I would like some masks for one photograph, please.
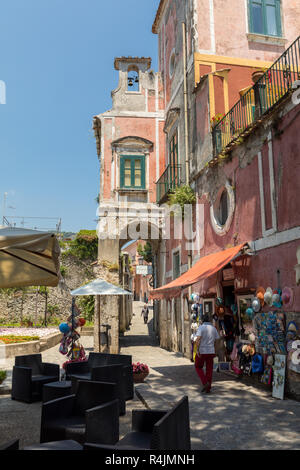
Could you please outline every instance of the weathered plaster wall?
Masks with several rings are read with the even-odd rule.
[[[214,53],[218,55],[246,58],[260,60],[274,61],[299,35],[300,17],[300,3],[296,0],[282,0],[282,17],[283,37],[287,41],[280,41],[279,44],[272,44],[273,40],[263,39],[258,42],[251,41],[247,35],[248,31],[248,21],[247,0],[197,0],[198,4],[198,47],[200,52]],[[256,41],[260,40],[256,37]]]

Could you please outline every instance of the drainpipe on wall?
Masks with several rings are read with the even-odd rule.
[[[187,52],[186,29],[186,25],[183,21],[182,25],[183,43],[183,71],[184,75],[183,79],[184,93],[184,107],[185,141],[185,165],[186,181],[186,185],[189,186],[190,184],[189,156],[189,137],[188,114],[188,100],[187,77]],[[181,339],[182,351],[183,355],[185,351],[184,345],[185,341],[184,314],[184,301],[181,294],[181,308],[182,334]],[[188,252],[188,269],[192,268],[192,252],[190,249]],[[191,285],[188,289],[188,295],[190,299],[192,291]],[[190,230],[190,234],[194,233],[193,232],[192,227],[192,217],[190,223],[191,225]]]
[[[182,23],[183,41],[183,69],[184,75],[183,79],[184,91],[184,110],[185,132],[185,165],[186,181],[186,185],[190,186],[189,162],[189,139],[188,116],[188,101],[187,78],[187,62],[186,39],[186,26],[184,22]],[[189,250],[188,257],[188,269],[192,268],[192,254]],[[191,287],[189,287],[189,297],[191,293]],[[192,219],[191,224],[192,226]],[[192,229],[191,232],[192,234]]]

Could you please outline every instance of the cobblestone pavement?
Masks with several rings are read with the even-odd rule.
[[[150,310],[148,325],[144,324],[140,314],[143,303],[135,302],[131,328],[120,340],[121,352],[125,354],[132,354],[134,362],[146,362],[150,368],[150,373],[144,384],[136,385],[136,391],[142,401],[136,397],[131,401],[126,402],[126,416],[120,417],[120,437],[130,430],[131,410],[138,408],[168,408],[185,394],[189,396],[192,449],[228,450],[241,449],[300,449],[300,403],[289,399],[279,400],[271,398],[271,392],[259,389],[233,377],[224,374],[214,373],[212,394],[201,394],[199,379],[195,372],[193,363],[179,354],[167,351],[159,347],[152,329],[152,310]],[[18,437],[21,441],[21,447],[39,442],[41,403],[27,404],[11,400],[9,395],[0,395],[0,445],[5,441]],[[58,345],[42,353],[44,361],[62,364],[66,359],[58,351]],[[82,337],[82,342],[87,352],[93,351],[93,337]],[[10,360],[6,365],[9,372],[14,361]]]
[[[160,348],[154,337],[152,329],[152,311],[150,311],[148,326],[144,325],[140,315],[142,303],[135,302],[133,319],[131,328],[121,340],[121,353],[133,354],[133,360],[147,363],[150,367],[150,373],[146,380],[146,384],[135,387],[149,404],[151,408],[165,403],[167,408],[184,395],[189,395],[192,449],[199,449],[226,450],[233,449],[300,449],[300,403],[291,399],[279,400],[272,398],[271,392],[246,384],[242,380],[220,373],[214,373],[212,394],[202,394],[198,377],[194,369],[193,363],[179,354],[170,352]]]

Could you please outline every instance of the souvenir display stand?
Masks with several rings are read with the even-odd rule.
[[[279,399],[284,399],[285,376],[287,361],[287,349],[288,339],[293,328],[289,325],[286,328],[286,316],[282,309],[283,304],[287,304],[290,299],[289,291],[287,287],[283,291],[276,289],[260,287],[256,289],[255,296],[248,296],[246,305],[241,310],[241,304],[238,305],[240,324],[240,336],[236,339],[231,356],[231,369],[233,373],[241,376],[246,375],[251,376],[255,376],[258,381],[272,388],[272,396]],[[247,322],[247,331],[243,326]]]
[[[73,296],[72,301],[71,315],[67,319],[67,323],[62,323],[58,326],[63,335],[59,348],[60,353],[67,356],[70,359],[63,364],[64,369],[65,364],[69,362],[82,361],[86,361],[87,360],[84,348],[79,341],[80,335],[77,329],[82,327],[85,323],[85,319],[80,316],[80,311],[75,303],[75,299]]]
[[[196,333],[200,324],[201,324],[203,313],[203,307],[200,303],[200,299],[199,294],[195,293],[194,292],[191,296],[191,300],[193,303],[191,306],[191,361],[195,363],[195,358],[197,351],[195,342],[196,340]]]

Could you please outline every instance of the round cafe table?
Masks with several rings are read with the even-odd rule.
[[[42,401],[43,403],[59,398],[73,394],[72,393],[71,388],[71,381],[58,381],[54,382],[51,382],[47,384],[43,385],[43,396]]]

